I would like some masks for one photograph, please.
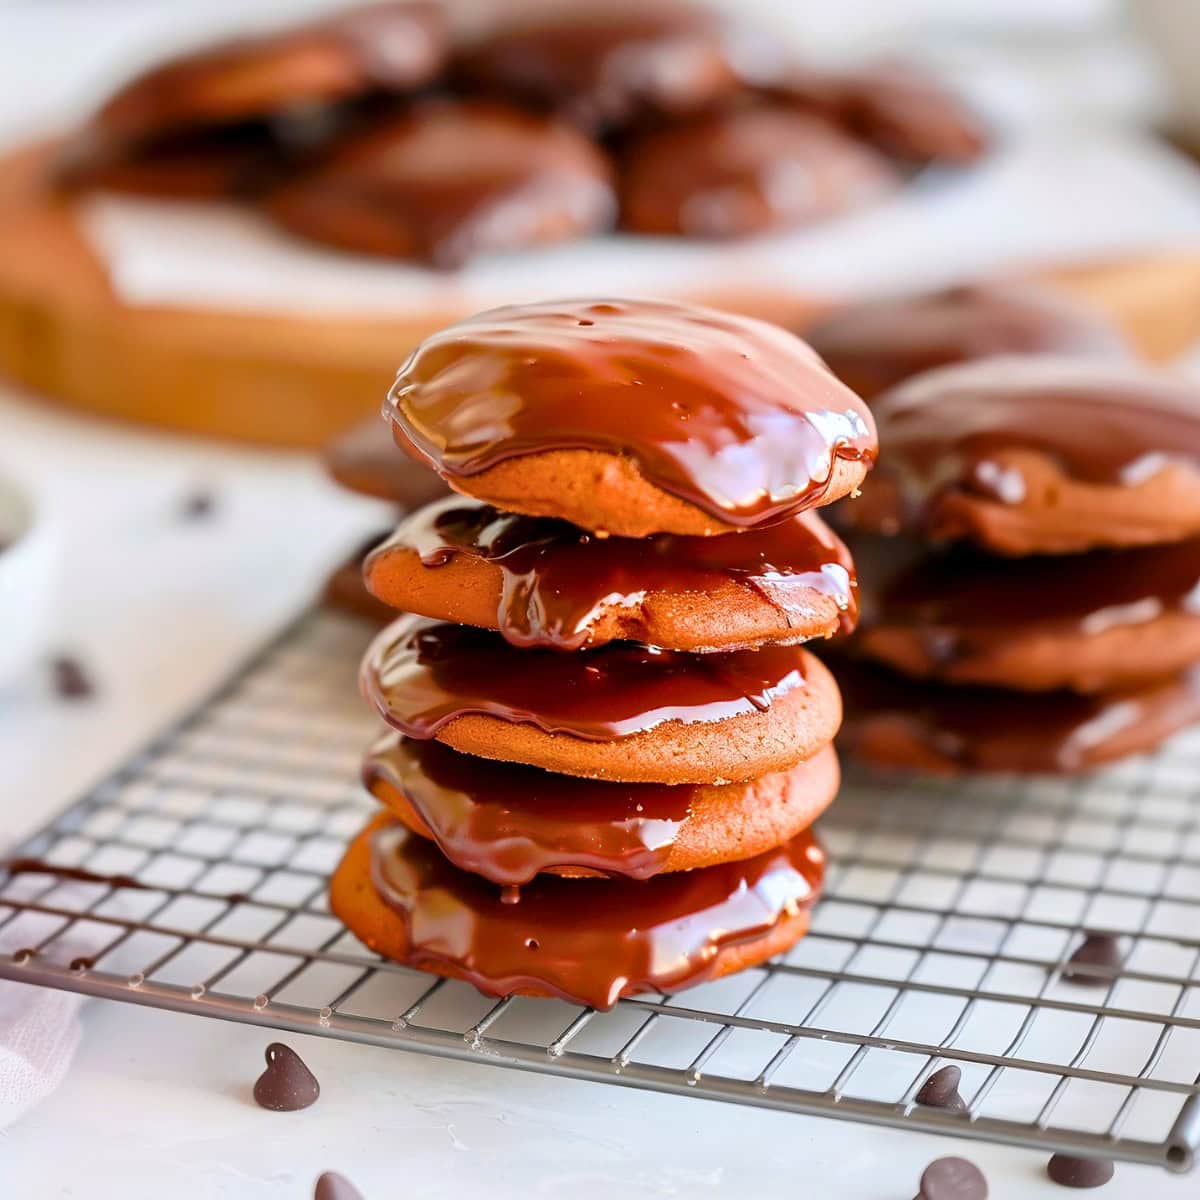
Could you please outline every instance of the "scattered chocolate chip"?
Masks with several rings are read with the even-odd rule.
[[[986,1200],[988,1193],[986,1180],[981,1171],[970,1161],[959,1157],[946,1157],[934,1161],[925,1170],[921,1177],[919,1194],[914,1200]]]
[[[180,515],[182,519],[190,521],[208,519],[216,509],[216,498],[212,492],[204,489],[197,489],[186,496],[180,507]]]
[[[915,1098],[916,1104],[956,1112],[965,1112],[967,1106],[958,1091],[962,1071],[955,1065],[947,1065],[934,1072],[927,1078],[918,1091]]]
[[[1106,1159],[1077,1157],[1060,1154],[1054,1154],[1047,1163],[1047,1174],[1052,1181],[1065,1187],[1078,1188],[1093,1188],[1102,1186],[1111,1180],[1114,1174],[1114,1163]]]
[[[314,1200],[363,1200],[361,1193],[346,1179],[335,1172],[325,1172],[318,1178],[314,1193]]]
[[[297,1054],[284,1043],[270,1043],[265,1052],[267,1068],[255,1083],[253,1092],[256,1102],[262,1107],[275,1111],[297,1111],[308,1107],[316,1101],[320,1092],[318,1081]]]
[[[52,660],[51,667],[54,690],[59,697],[69,700],[80,700],[92,697],[95,692],[94,684],[81,662],[71,655],[60,655]]]
[[[1076,984],[1107,987],[1112,983],[1112,976],[1120,967],[1123,957],[1118,938],[1113,935],[1089,932],[1082,943],[1072,952],[1062,973],[1062,978]],[[1096,972],[1085,969],[1091,966],[1102,968],[1110,973]],[[1072,968],[1080,965],[1084,966],[1081,971]]]

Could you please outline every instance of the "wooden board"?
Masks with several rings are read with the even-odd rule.
[[[126,304],[113,293],[102,265],[79,231],[70,201],[53,193],[44,182],[52,147],[43,143],[0,159],[0,373],[53,401],[90,412],[179,431],[271,445],[315,446],[376,409],[398,366],[418,339],[466,313],[432,310],[418,318],[273,315]],[[1149,358],[1169,358],[1200,336],[1200,251],[1093,266],[1073,266],[1032,273],[1100,307],[1117,321]],[[820,298],[758,292],[745,295],[727,293],[689,298],[772,319],[796,328],[830,306]]]

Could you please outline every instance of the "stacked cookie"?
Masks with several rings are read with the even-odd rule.
[[[391,729],[366,758],[365,781],[386,809],[353,844],[332,882],[333,910],[374,950],[405,963],[469,981],[489,994],[553,995],[602,1008],[633,992],[673,990],[762,961],[802,936],[823,874],[823,855],[809,828],[837,793],[840,698],[832,676],[800,643],[852,626],[855,610],[853,566],[844,547],[811,510],[857,489],[875,456],[875,434],[867,411],[802,342],[771,325],[670,303],[576,302],[496,310],[453,327],[423,343],[402,370],[386,411],[399,441],[462,493],[420,509],[367,559],[365,579],[375,597],[408,613],[379,634],[362,664],[363,691]]]
[[[932,768],[1044,771],[1078,771],[1147,748],[1200,717],[1200,397],[1192,384],[1126,363],[1012,356],[931,371],[885,394],[873,406],[887,458],[871,493],[850,515],[877,536],[853,541],[866,582],[857,652],[886,671],[850,665],[839,677],[848,689],[846,743],[875,762]]]

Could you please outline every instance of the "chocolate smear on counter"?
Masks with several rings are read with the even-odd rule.
[[[986,1200],[988,1189],[986,1179],[978,1167],[968,1160],[958,1157],[946,1157],[934,1161],[926,1168],[921,1177],[919,1194],[913,1200]]]
[[[1083,942],[1072,952],[1062,973],[1062,978],[1072,983],[1096,987],[1108,987],[1113,981],[1113,977],[1119,969],[1123,960],[1123,955],[1118,937],[1111,934],[1088,932]],[[1090,971],[1087,967],[1098,967],[1100,971]]]
[[[61,655],[54,658],[51,663],[51,671],[54,690],[59,697],[66,700],[81,700],[91,698],[95,693],[95,685],[79,659],[69,655]]]
[[[954,1065],[947,1065],[932,1073],[924,1082],[915,1097],[916,1103],[927,1107],[938,1108],[956,1112],[965,1112],[967,1107],[958,1090],[961,1077],[961,1069]]]
[[[262,1107],[273,1111],[288,1112],[304,1109],[312,1105],[319,1097],[320,1087],[316,1078],[296,1053],[287,1045],[278,1042],[269,1044],[265,1051],[266,1069],[256,1082],[253,1091],[256,1102]]]
[[[1077,1188],[1093,1188],[1102,1186],[1110,1181],[1114,1174],[1114,1165],[1111,1160],[1105,1159],[1075,1157],[1063,1154],[1055,1154],[1049,1160],[1046,1168],[1048,1177],[1054,1182],[1064,1187]]]
[[[346,1179],[338,1173],[330,1171],[322,1174],[317,1180],[314,1192],[314,1200],[364,1200],[362,1194]]]

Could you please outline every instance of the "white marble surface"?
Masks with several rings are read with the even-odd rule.
[[[939,1155],[964,1152],[986,1169],[994,1197],[1062,1197],[1042,1175],[1043,1155],[520,1074],[315,1039],[290,1038],[323,1082],[323,1099],[306,1113],[279,1115],[259,1110],[248,1097],[268,1035],[261,1030],[94,1001],[85,1006],[83,1047],[63,1087],[46,1103],[0,1135],[0,1196],[7,1197],[303,1199],[321,1169],[341,1169],[372,1200],[388,1197],[658,1196],[909,1200],[924,1164]],[[236,452],[71,420],[0,391],[0,469],[26,478],[61,538],[59,588],[33,601],[48,606],[53,647],[77,651],[97,677],[99,692],[88,704],[64,705],[49,694],[39,671],[31,670],[0,691],[0,843],[30,830],[196,698],[310,594],[339,549],[375,522],[375,506],[335,494],[311,462],[291,456]],[[0,131],[5,137],[74,109],[134,44],[149,44],[175,25],[204,21],[204,5],[43,0],[0,5]],[[1123,1166],[1105,1197],[1194,1196],[1197,1182]],[[842,6],[866,30],[886,8],[899,41],[918,41],[925,24],[896,22],[897,6],[858,2]],[[213,489],[219,504],[210,521],[180,523],[177,506],[197,486]],[[933,13],[980,11],[969,4],[926,1],[908,7],[928,21]],[[1066,24],[1106,7],[1080,0],[1056,8]],[[208,10],[257,7],[214,0]],[[1055,5],[1030,6],[1044,17]]]

